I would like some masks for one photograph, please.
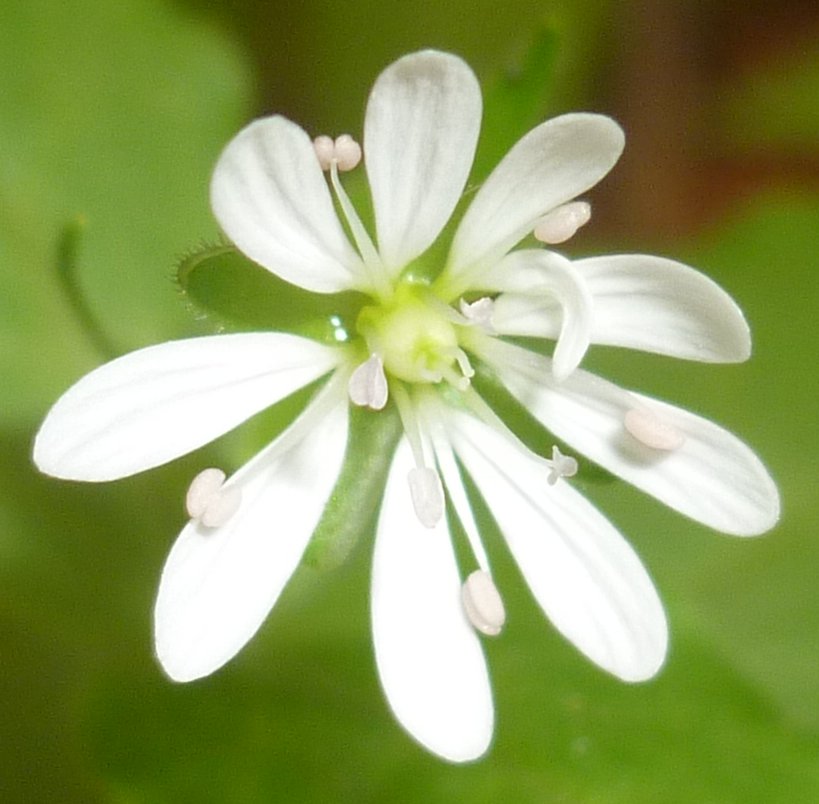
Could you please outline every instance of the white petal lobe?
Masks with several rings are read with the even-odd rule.
[[[211,182],[211,202],[214,213],[224,232],[245,255],[287,281],[314,292],[329,293],[366,286],[360,259],[348,241],[338,220],[314,145],[300,127],[282,117],[275,116],[255,121],[242,130],[227,146],[218,160]]]
[[[667,626],[664,612],[652,582],[636,554],[616,529],[567,483],[548,485],[549,467],[493,429],[464,413],[452,414],[453,446],[490,508],[536,600],[559,631],[597,665],[626,681],[640,681],[652,677],[664,662],[667,646]]]
[[[275,332],[221,335],[169,342],[133,352],[92,371],[66,392],[52,408],[39,430],[34,447],[34,461],[43,472],[66,479],[104,481],[127,476],[162,464],[202,446],[262,410],[330,371],[340,361],[340,351],[300,337]]]
[[[552,371],[557,380],[564,380],[579,365],[589,346],[596,310],[592,297],[582,277],[576,273],[572,262],[557,254],[541,250],[522,249],[512,252],[489,271],[484,280],[491,289],[523,294],[530,299],[540,299],[546,305],[559,304],[557,340],[553,355]],[[504,293],[496,301],[492,322],[495,331],[501,334],[518,334],[516,321],[512,320],[507,328],[503,308]]]
[[[599,115],[580,113],[565,115],[545,122],[528,133],[515,145],[492,173],[478,192],[460,224],[453,241],[448,268],[451,277],[475,274],[490,266],[526,235],[532,232],[537,221],[547,213],[589,189],[607,174],[621,154],[624,144],[623,132],[612,119]]]
[[[709,278],[690,267],[672,260],[646,255],[614,255],[574,261],[573,267],[585,281],[595,301],[595,315],[592,336],[593,342],[621,346],[705,362],[739,362],[749,358],[751,350],[750,331],[741,311],[731,297]]]
[[[420,523],[414,513],[405,479],[414,465],[408,444],[401,442],[391,469],[379,522],[373,566],[372,593],[373,640],[380,679],[390,706],[404,729],[429,750],[454,763],[475,760],[488,750],[495,720],[492,699],[484,656],[478,639],[465,616],[461,604],[461,582],[444,518],[431,530]]]
[[[713,422],[658,400],[623,390],[580,369],[559,386],[548,377],[548,360],[510,345],[502,345],[504,353],[496,352],[492,364],[504,384],[540,422],[559,438],[603,467],[687,516],[719,531],[740,536],[757,535],[773,527],[779,517],[779,495],[773,480],[757,456],[739,439]],[[638,441],[624,426],[625,417],[634,407],[645,408],[685,439],[671,451],[659,451]],[[527,367],[515,355],[525,351]]]
[[[387,268],[397,272],[432,244],[449,218],[463,190],[471,167],[479,130],[482,105],[479,86],[470,68],[460,58],[440,52],[424,51],[400,58],[380,75],[371,93],[366,111],[364,145],[366,167],[372,191],[380,253]]]
[[[241,490],[242,505],[223,525],[210,530],[194,521],[185,526],[173,547],[164,567],[155,608],[156,655],[171,679],[185,682],[211,674],[235,655],[256,632],[275,603],[297,565],[326,504],[340,470],[347,438],[346,402],[325,415],[314,416],[306,429],[304,418],[310,416],[309,410],[278,439],[230,479],[223,490]],[[291,439],[288,434],[297,426],[307,431],[301,439]]]

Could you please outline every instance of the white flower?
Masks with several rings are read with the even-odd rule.
[[[168,343],[129,354],[89,374],[57,401],[38,434],[33,457],[43,471],[63,478],[98,481],[131,475],[192,451],[301,387],[326,376],[322,389],[282,435],[228,480],[215,469],[197,476],[188,494],[189,522],[175,544],[164,568],[155,613],[157,656],[169,675],[180,682],[208,675],[233,657],[256,632],[298,564],[335,485],[348,441],[348,401],[377,412],[393,402],[405,431],[393,458],[378,521],[372,576],[373,639],[381,683],[396,717],[415,739],[447,760],[466,761],[484,754],[492,738],[494,715],[488,673],[478,635],[499,633],[506,616],[460,472],[466,472],[488,504],[534,595],[553,625],[598,666],[629,682],[648,679],[664,662],[668,637],[664,611],[645,568],[619,532],[568,483],[578,464],[555,447],[549,460],[523,447],[472,386],[475,373],[492,374],[549,430],[568,445],[677,510],[723,532],[750,535],[771,528],[778,516],[777,490],[756,456],[733,436],[702,418],[599,380],[577,368],[590,343],[605,343],[704,361],[739,361],[749,356],[749,331],[737,306],[714,283],[684,265],[654,257],[620,256],[571,261],[540,247],[509,251],[533,232],[544,242],[562,242],[590,217],[587,203],[573,201],[611,170],[623,147],[623,133],[611,119],[591,114],[569,114],[539,125],[516,144],[475,195],[456,230],[444,265],[427,264],[424,254],[441,233],[464,191],[478,137],[481,109],[480,91],[471,69],[454,56],[427,50],[402,58],[380,74],[367,104],[363,149],[375,213],[376,247],[341,185],[337,170],[354,168],[362,151],[350,137],[309,139],[302,129],[279,116],[254,121],[227,146],[214,171],[211,202],[219,223],[241,251],[279,277],[318,294],[357,289],[368,296],[346,344],[330,345],[276,332],[224,335]],[[458,567],[445,512],[447,505],[467,536],[471,567]],[[557,339],[551,360],[503,338],[511,334]],[[337,217],[324,166],[354,245]]]

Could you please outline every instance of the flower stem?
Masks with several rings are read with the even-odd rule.
[[[109,359],[116,357],[121,353],[104,329],[90,307],[78,281],[78,253],[86,222],[84,216],[78,215],[64,225],[59,235],[56,246],[55,266],[58,283],[85,335],[102,357]]]

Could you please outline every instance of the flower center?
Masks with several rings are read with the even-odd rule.
[[[465,387],[473,373],[465,353],[460,349],[456,325],[447,315],[447,307],[442,304],[440,309],[424,297],[425,290],[409,284],[400,284],[390,302],[382,305],[373,305],[363,308],[357,320],[357,330],[366,340],[369,352],[379,356],[387,373],[396,378],[411,383],[436,383],[446,380],[461,388]]]

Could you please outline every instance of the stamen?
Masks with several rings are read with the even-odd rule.
[[[348,134],[342,134],[333,141],[329,136],[323,135],[314,138],[313,145],[320,165],[323,171],[329,171],[335,161],[340,171],[345,172],[353,169],[361,162],[362,152],[360,145]]]
[[[685,441],[685,435],[671,424],[661,419],[657,414],[644,408],[635,408],[627,411],[624,417],[624,425],[627,431],[639,442],[653,449],[661,451],[674,451],[683,445]]]
[[[333,141],[329,136],[322,135],[315,138],[313,142],[313,146],[320,165],[322,170],[326,172],[330,169],[333,160],[336,156],[336,147]]]
[[[505,609],[500,595],[490,575],[482,570],[477,570],[470,574],[462,587],[462,602],[464,610],[471,624],[480,632],[489,636],[496,636],[501,632],[506,618]]]
[[[236,486],[231,486],[226,488],[222,488],[208,505],[200,518],[201,524],[209,528],[215,528],[225,524],[238,510],[241,502],[241,490]]]
[[[558,244],[567,241],[575,234],[577,230],[588,222],[591,216],[591,207],[588,202],[576,201],[564,204],[556,208],[543,217],[535,227],[533,233],[536,239],[547,244]]]
[[[423,525],[433,529],[444,514],[444,496],[440,478],[435,470],[426,465],[421,427],[409,395],[401,383],[396,383],[394,389],[394,398],[405,433],[411,449],[416,466],[408,475],[408,480],[411,497],[416,514]]]
[[[340,181],[338,175],[339,162],[335,158],[331,161],[330,170],[330,177],[332,186],[354,239],[359,252],[373,284],[373,288],[381,297],[388,298],[392,292],[392,286],[390,278],[370,237]]]
[[[455,353],[454,357],[465,378],[470,379],[475,375],[475,372],[466,353],[462,349],[458,348]]]
[[[469,323],[480,327],[488,332],[494,332],[491,321],[494,305],[494,301],[489,297],[483,297],[471,303],[466,302],[462,297],[459,303],[460,312]]]
[[[421,467],[425,466],[425,459],[420,426],[410,396],[402,384],[399,382],[394,384],[394,400],[398,409],[404,431],[411,448],[416,466]]]
[[[441,370],[441,379],[445,380],[460,392],[465,392],[470,386],[470,382],[469,378],[457,373],[452,367],[447,366]]]
[[[360,145],[348,134],[342,134],[334,141],[335,158],[338,164],[338,169],[344,173],[353,169],[360,163],[362,156],[362,150]]]
[[[445,380],[459,391],[464,392],[470,387],[470,380],[475,374],[467,355],[461,348],[454,348],[443,352],[456,362],[461,372],[461,375],[451,366],[444,366],[437,371],[425,370],[423,374],[428,375],[428,381],[435,383]]]
[[[375,410],[380,410],[384,408],[388,399],[388,385],[382,361],[378,354],[373,354],[369,359],[357,367],[351,376],[348,385],[348,393],[352,402],[357,405]]]
[[[186,509],[191,519],[196,520],[206,527],[211,528],[219,527],[227,522],[237,511],[241,502],[241,491],[236,485],[224,489],[225,473],[217,468],[208,468],[199,473],[192,481],[186,496]]]
[[[444,497],[440,478],[435,470],[422,465],[411,470],[408,476],[411,498],[417,517],[426,528],[434,528],[441,519],[444,512]]]
[[[547,479],[548,485],[553,485],[561,478],[575,476],[578,470],[578,463],[576,459],[570,456],[564,456],[555,444],[552,449],[551,471]]]
[[[225,472],[217,468],[207,468],[195,476],[190,485],[186,495],[185,505],[188,515],[193,519],[201,518],[210,502],[216,497],[226,478]]]
[[[440,402],[437,394],[430,404],[420,407],[418,416],[423,416],[425,429],[431,436],[437,466],[447,490],[449,498],[459,519],[474,557],[480,569],[489,572],[489,561],[482,543],[472,509],[465,492],[463,484],[446,431],[445,420],[437,409]]]

